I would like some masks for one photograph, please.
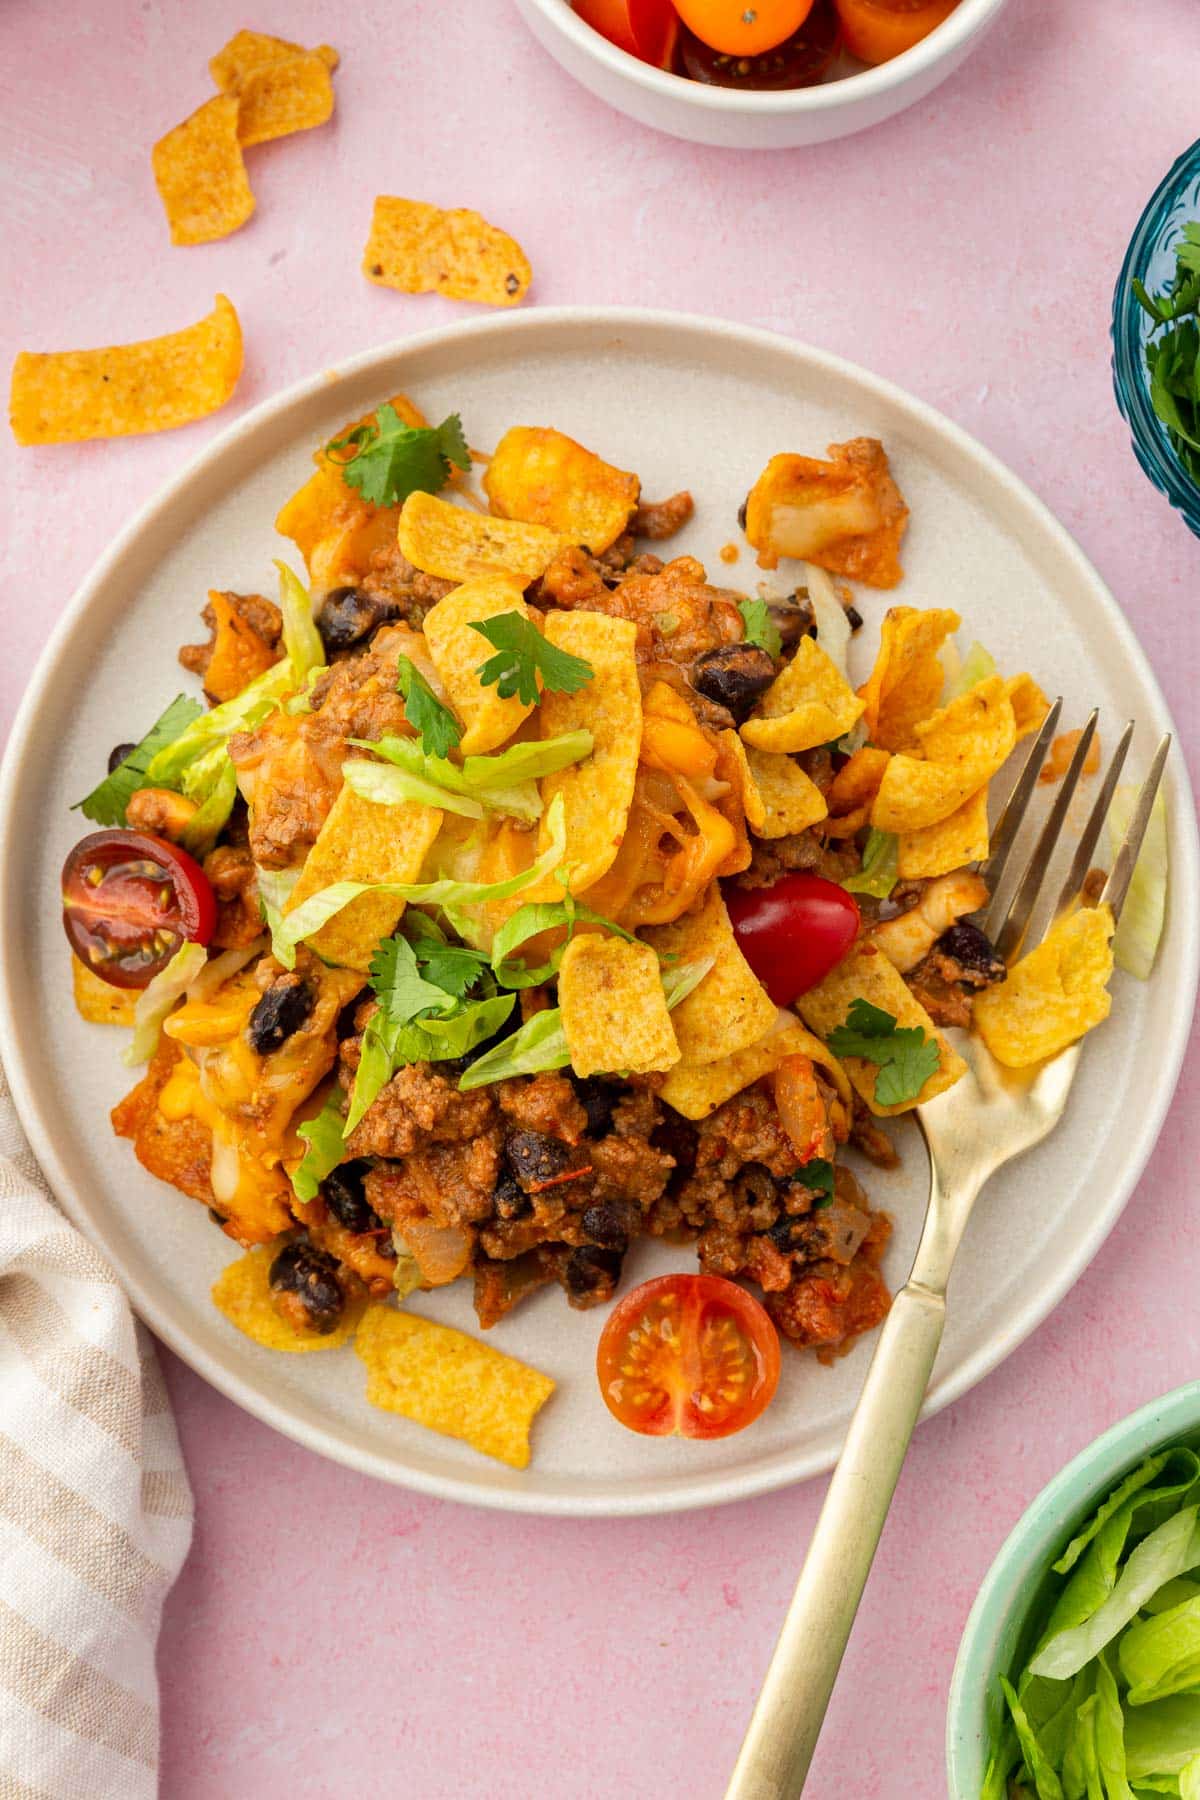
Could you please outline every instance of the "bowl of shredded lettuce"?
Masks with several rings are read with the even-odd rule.
[[[947,1762],[951,1800],[1146,1800],[1163,1795],[1200,1800],[1200,1381],[1175,1390],[1131,1415],[1091,1444],[1042,1491],[1008,1538],[980,1589],[959,1648],[948,1705]]]

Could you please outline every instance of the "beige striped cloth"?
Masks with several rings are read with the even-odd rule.
[[[0,1800],[154,1800],[160,1742],[155,1654],[163,1600],[184,1561],[192,1534],[192,1498],[156,1355],[102,1255],[68,1224],[51,1199],[18,1125],[6,1083],[0,1070]]]

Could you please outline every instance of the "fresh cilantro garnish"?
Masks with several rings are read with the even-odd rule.
[[[415,948],[405,937],[396,936],[383,940],[370,962],[369,984],[379,1003],[380,1010],[389,1022],[405,1025],[427,1011],[447,1012],[452,1008],[455,996],[449,989],[421,974]]]
[[[1182,236],[1175,246],[1176,272],[1162,293],[1151,297],[1141,280],[1132,281],[1133,293],[1154,323],[1144,349],[1150,380],[1151,405],[1164,427],[1179,461],[1194,481],[1200,484],[1200,221],[1185,223]]]
[[[800,1168],[796,1178],[804,1186],[817,1192],[821,1197],[814,1202],[814,1210],[818,1210],[832,1203],[834,1196],[834,1184],[835,1174],[833,1162],[820,1158],[812,1158]]]
[[[479,666],[478,673],[481,685],[495,684],[500,698],[518,697],[523,704],[534,705],[539,697],[537,677],[541,676],[543,687],[553,692],[574,693],[594,677],[591,663],[550,643],[530,620],[515,612],[507,612],[485,620],[472,622],[472,628],[483,636],[498,653]]]
[[[450,709],[439,700],[428,682],[409,657],[401,655],[397,661],[397,689],[405,698],[405,717],[420,735],[423,750],[429,755],[445,758],[450,749],[457,746],[462,736],[462,729]]]
[[[459,415],[452,414],[434,429],[407,426],[389,402],[378,406],[373,424],[364,424],[326,446],[326,456],[340,467],[343,480],[375,506],[397,505],[414,491],[438,492],[449,478],[452,465],[465,471],[471,465]],[[333,453],[351,451],[348,458]]]
[[[857,997],[851,1005],[846,1022],[832,1031],[827,1040],[830,1049],[838,1056],[853,1056],[873,1062],[878,1067],[873,1096],[880,1105],[899,1105],[915,1098],[940,1065],[940,1050],[936,1039],[928,1037],[921,1027],[899,1028],[895,1016]]]
[[[450,943],[435,922],[427,915],[411,909],[406,916],[403,926],[404,935],[412,945],[418,966],[429,981],[459,999],[464,998],[490,963],[488,954],[465,946]]]
[[[186,727],[203,712],[201,703],[180,694],[170,704],[140,741],[105,779],[71,810],[81,810],[88,819],[102,826],[123,826],[126,822],[126,808],[135,791],[149,784],[146,772],[151,761],[158,752],[179,738]]]
[[[781,634],[771,613],[769,603],[761,598],[744,598],[738,603],[744,624],[744,642],[763,648],[775,659],[780,655],[782,647]]]

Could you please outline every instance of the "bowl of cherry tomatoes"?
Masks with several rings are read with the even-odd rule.
[[[721,147],[767,149],[795,147],[841,137],[877,124],[928,94],[960,64],[1001,9],[1006,0],[517,0],[518,9],[544,48],[587,89],[635,120],[681,138]]]

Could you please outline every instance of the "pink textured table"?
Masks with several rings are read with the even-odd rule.
[[[312,368],[466,310],[371,288],[357,272],[373,195],[381,190],[476,207],[517,234],[537,271],[531,302],[641,302],[741,318],[847,354],[941,407],[1021,472],[1075,533],[1127,607],[1165,687],[1196,775],[1199,545],[1137,470],[1110,394],[1106,321],[1112,281],[1143,199],[1194,133],[1200,13],[1192,0],[1097,6],[1074,0],[1014,0],[978,54],[932,99],[871,134],[814,150],[759,157],[696,149],[631,126],[567,81],[498,0],[437,7],[395,0],[250,10],[239,0],[7,1],[0,19],[0,227],[7,351],[104,343],[177,328],[229,293],[247,332],[247,369],[235,403],[217,419],[162,438],[1,454],[5,640],[0,695],[6,725],[50,625],[91,562],[139,503],[228,419]],[[195,1548],[168,1606],[161,1653],[168,1800],[338,1800],[353,1793],[608,1800],[646,1794],[714,1800],[722,1790],[822,1493],[822,1482],[714,1513],[615,1524],[524,1521],[436,1503],[328,1467],[245,1416],[168,1356],[165,1361],[199,1507]],[[817,1800],[920,1800],[942,1793],[943,1707],[956,1644],[977,1584],[1008,1529],[1041,1484],[1090,1437],[1144,1400],[1198,1373],[1200,1242],[1194,1223],[1200,1077],[1190,1075],[1128,1213],[1076,1290],[1032,1340],[968,1398],[918,1432],[807,1791]],[[171,250],[150,176],[149,143],[206,97],[206,57],[244,23],[342,49],[334,123],[252,153],[258,216],[230,241]]]

